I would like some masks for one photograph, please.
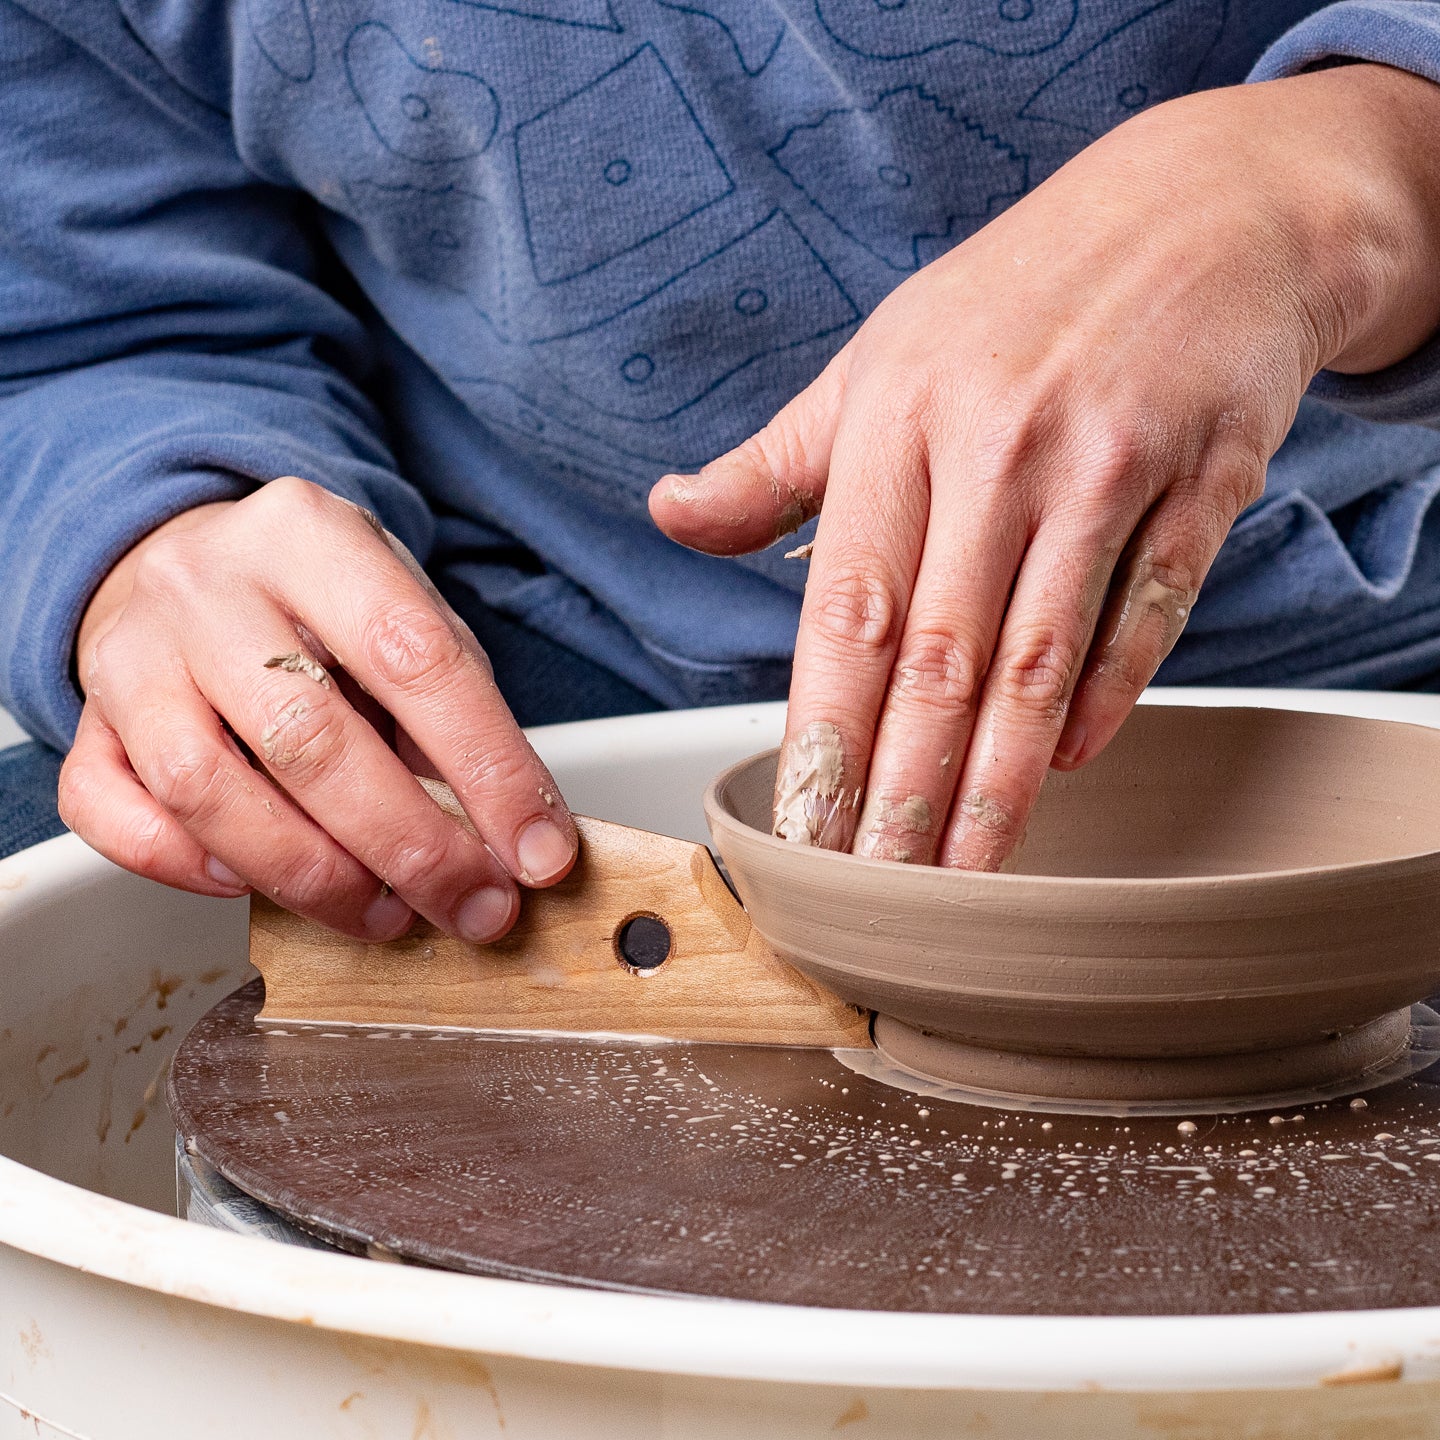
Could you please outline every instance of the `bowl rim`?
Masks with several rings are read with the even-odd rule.
[[[721,798],[723,790],[742,771],[780,752],[778,746],[757,752],[727,767],[707,784],[702,799],[706,819],[718,848],[717,829],[732,831],[779,853],[813,850],[818,865],[860,867],[896,875],[952,876],[951,888],[972,891],[966,898],[987,890],[996,895],[1032,890],[1057,895],[1082,892],[1137,893],[1153,896],[1183,892],[1203,892],[1221,887],[1235,891],[1258,890],[1281,884],[1389,878],[1405,872],[1440,867],[1440,847],[1363,860],[1268,870],[1169,876],[1135,876],[1034,875],[967,870],[937,865],[918,865],[799,845],[748,825],[726,807]],[[1440,744],[1435,727],[1404,721],[1322,712],[1291,711],[1279,706],[1197,706],[1167,705],[1162,709],[1251,714],[1315,715],[1372,728],[1377,726],[1398,727],[1432,736],[1431,743]]]

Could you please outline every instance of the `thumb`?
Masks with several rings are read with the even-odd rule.
[[[713,555],[736,555],[767,548],[819,513],[827,480],[832,444],[844,393],[847,350],[841,350],[813,383],[788,403],[761,431],[691,475],[673,474],[663,477],[650,492],[649,507],[653,521],[671,540]]]

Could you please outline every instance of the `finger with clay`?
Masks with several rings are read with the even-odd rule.
[[[59,785],[62,814],[77,833],[122,866],[202,894],[233,895],[252,887],[329,926],[373,941],[394,938],[420,913],[446,932],[481,944],[506,933],[519,911],[518,887],[553,884],[567,873],[577,854],[576,832],[553,779],[510,716],[481,648],[402,545],[365,511],[302,480],[285,478],[238,502],[190,511],[145,539],[113,569],[88,609],[76,653],[87,704]],[[415,777],[418,770],[443,777],[463,804],[468,826],[443,812]]]

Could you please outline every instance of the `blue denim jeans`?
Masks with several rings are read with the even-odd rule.
[[[0,750],[0,858],[48,839],[64,831],[55,806],[56,785],[61,759],[57,753],[35,742],[28,742]]]
[[[500,687],[520,723],[529,726],[659,709],[651,698],[603,668],[527,628],[471,604],[461,590],[447,597],[473,627],[490,658]],[[0,750],[0,858],[59,834],[64,830],[56,808],[56,785],[62,757],[48,747],[31,742]]]

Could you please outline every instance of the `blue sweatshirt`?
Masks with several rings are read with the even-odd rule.
[[[1302,0],[383,0],[0,0],[0,698],[41,738],[68,744],[79,712],[70,659],[78,619],[98,579],[134,541],[171,515],[294,472],[370,507],[424,560],[470,587],[491,607],[598,661],[668,706],[784,695],[805,569],[774,551],[736,561],[697,556],[660,536],[646,516],[646,490],[665,470],[694,468],[747,436],[817,373],[892,286],[982,225],[1112,125],[1183,91],[1294,72],[1338,56],[1381,60],[1440,80],[1440,4],[1355,0],[1322,8]],[[1267,494],[1232,534],[1165,678],[1413,685],[1440,669],[1440,533],[1426,523],[1440,478],[1440,366],[1430,346],[1393,370],[1356,380],[1322,375],[1270,473]]]

